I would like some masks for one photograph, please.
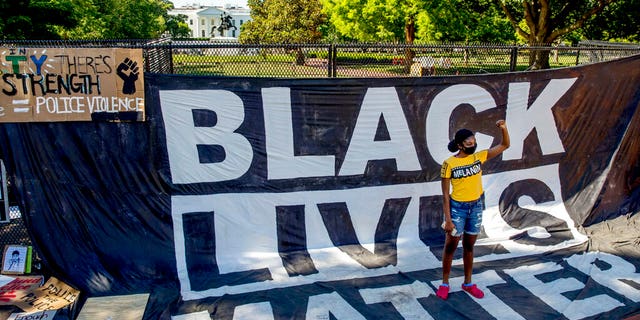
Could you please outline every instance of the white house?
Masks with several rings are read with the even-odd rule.
[[[186,22],[191,30],[191,37],[196,38],[233,38],[237,39],[240,33],[240,28],[243,24],[251,19],[249,8],[237,7],[226,5],[224,7],[212,6],[189,6],[176,8],[167,12],[171,15],[175,15],[182,14],[188,17]],[[220,34],[219,28],[227,16],[229,21],[233,27],[224,31]]]

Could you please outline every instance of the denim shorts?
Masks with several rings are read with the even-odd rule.
[[[450,200],[450,206],[451,218],[456,230],[457,230],[455,236],[461,236],[463,232],[472,235],[477,235],[481,232],[482,214],[484,207],[484,195],[482,195],[480,199],[473,201],[465,202],[461,202],[451,199]]]

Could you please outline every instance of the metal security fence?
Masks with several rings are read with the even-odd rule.
[[[0,247],[4,248],[4,245],[10,244],[15,245],[31,245],[31,240],[29,236],[28,231],[20,212],[19,207],[15,206],[11,206],[9,214],[9,221],[7,222],[0,223]]]
[[[542,46],[536,47],[499,44],[442,44],[420,45],[384,44],[300,44],[252,45],[233,43],[213,43],[205,41],[168,42],[162,46],[171,50],[171,58],[164,63],[170,66],[170,73],[218,76],[271,77],[303,78],[316,77],[398,77],[475,74],[522,71],[530,69],[529,56],[533,51],[549,51],[551,68],[565,67],[614,59],[640,53],[640,45],[618,46]]]
[[[528,46],[504,44],[421,44],[417,45],[366,43],[332,44],[241,44],[237,42],[224,42],[200,40],[174,40],[168,38],[153,40],[50,41],[28,41],[0,42],[0,47],[70,47],[105,48],[110,47],[143,48],[144,68],[146,73],[181,74],[221,76],[303,78],[340,77],[399,77],[479,74],[522,71],[534,68],[529,63],[529,55],[536,51],[549,51],[551,68],[565,67],[610,60],[640,53],[640,44],[623,44],[598,41],[585,41],[576,46]]]
[[[301,44],[279,45],[249,45],[234,43],[176,42],[171,44],[172,60],[173,69],[171,73],[182,74],[257,77],[283,77],[294,78],[325,77],[329,76],[330,65],[328,63],[329,49],[328,45]]]

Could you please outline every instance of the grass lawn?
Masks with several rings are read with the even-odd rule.
[[[272,55],[265,57],[259,55],[251,56],[236,55],[212,56],[174,55],[174,73],[179,74],[187,74],[208,75],[231,76],[272,77],[325,77],[329,74],[325,65],[324,67],[304,65],[296,65],[294,62],[294,57],[286,55]]]
[[[294,54],[206,54],[206,50],[198,54],[173,54],[174,73],[179,74],[211,75],[218,76],[275,77],[298,78],[313,77],[328,77],[329,73],[326,59],[307,56],[304,65],[296,65]],[[388,53],[372,53],[342,52],[337,55],[336,77],[382,77],[409,76],[405,71],[403,55]],[[479,74],[510,72],[510,55],[504,51],[494,52],[478,52],[467,55],[466,60],[462,52],[440,53],[417,53],[417,57],[429,57],[435,60],[448,59],[450,63],[450,67],[436,66],[436,75]],[[550,62],[552,68],[576,66],[576,55],[570,52],[557,55],[551,55]],[[529,69],[528,56],[525,52],[517,56],[516,71],[523,71]]]

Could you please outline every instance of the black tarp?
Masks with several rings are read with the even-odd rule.
[[[91,297],[151,292],[144,318],[232,319],[444,319],[453,317],[549,319],[621,318],[640,309],[640,256],[617,254],[616,248],[604,244],[591,253],[585,230],[638,212],[639,149],[640,55],[615,61],[559,70],[472,76],[378,79],[270,79],[145,75],[146,122],[0,123],[2,154],[37,252],[51,273]],[[493,123],[506,118],[513,145],[502,156],[486,163],[483,169],[487,205],[483,231],[477,245],[474,278],[488,295],[477,301],[458,291],[446,302],[436,298],[443,235],[441,229],[440,163],[448,154],[446,142],[460,126],[476,131],[480,149],[496,143],[500,133]],[[455,260],[452,283],[460,286],[461,260]]]

